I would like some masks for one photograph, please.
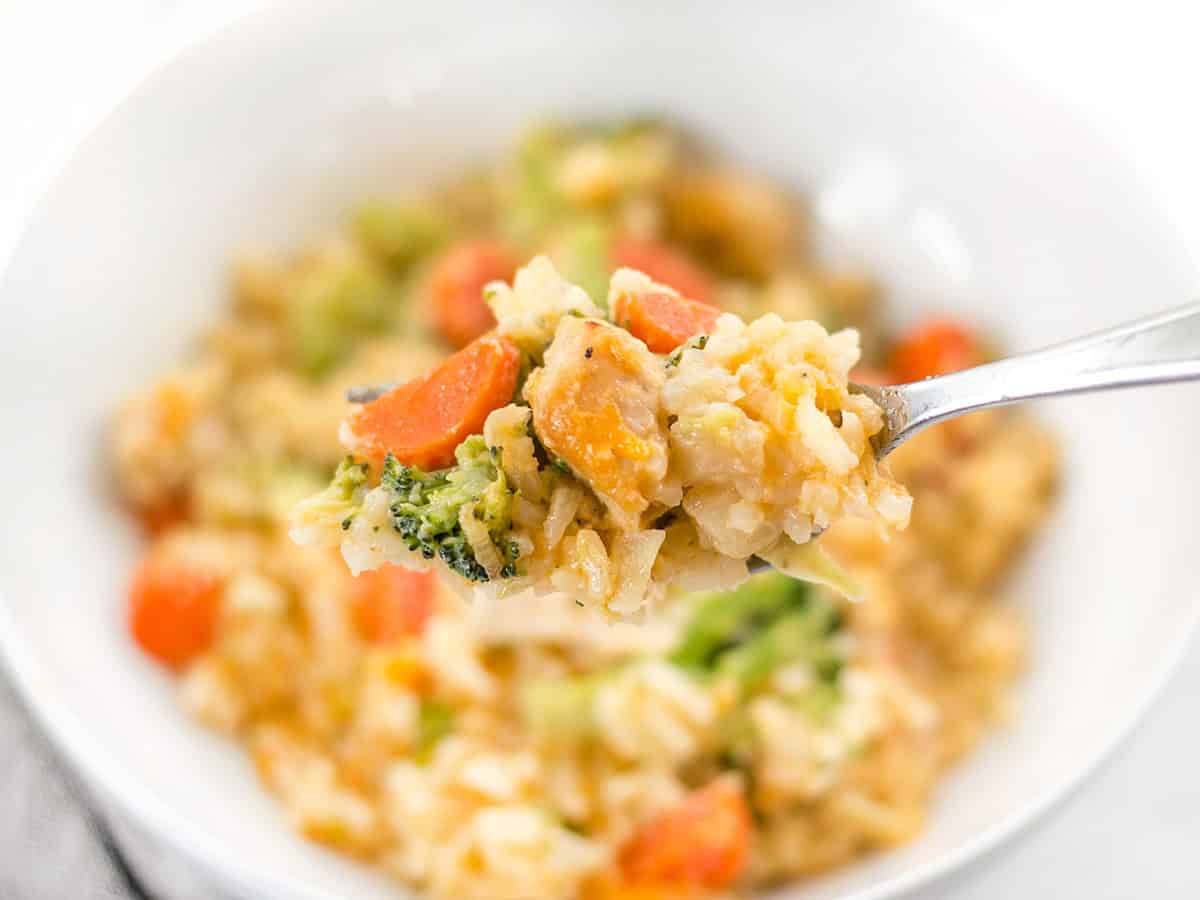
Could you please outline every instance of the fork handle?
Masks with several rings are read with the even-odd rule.
[[[1200,379],[1200,303],[1193,303],[1077,339],[952,374],[899,386],[896,390],[906,409],[905,423],[889,442],[887,450],[928,425],[976,410],[1038,398]]]

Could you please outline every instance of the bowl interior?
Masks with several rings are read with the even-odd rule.
[[[621,5],[506,12],[443,1],[430,10],[398,5],[295,5],[246,18],[157,71],[82,146],[36,209],[0,286],[6,347],[0,359],[0,405],[9,415],[0,461],[11,513],[0,524],[0,644],[26,696],[75,764],[143,823],[249,896],[301,898],[396,897],[396,886],[293,837],[239,751],[190,723],[178,709],[169,680],[132,649],[124,628],[123,589],[139,543],[109,496],[104,465],[104,430],[114,403],[170,364],[222,301],[228,260],[239,248],[291,248],[333,226],[362,197],[421,184],[496,152],[527,120],[548,114],[576,118],[635,112],[670,113],[745,163],[812,193],[828,253],[875,270],[891,287],[898,317],[934,307],[981,320],[1014,349],[1028,348],[1186,299],[1192,274],[1125,171],[1089,133],[936,23],[868,2],[803,7],[786,22],[744,14],[687,15],[681,8]],[[1057,518],[1011,587],[1032,622],[1033,645],[1017,718],[948,778],[925,836],[913,844],[779,896],[815,898],[882,896],[952,865],[1032,816],[1094,762],[1136,716],[1177,656],[1196,616],[1191,515],[1200,493],[1189,463],[1200,425],[1176,412],[1200,393],[1177,389],[1057,402],[1043,410],[1063,438],[1066,477]]]

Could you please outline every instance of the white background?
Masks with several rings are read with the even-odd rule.
[[[1147,188],[1174,221],[1200,273],[1200,46],[1200,10],[1188,3],[1105,4],[1027,0],[924,0],[922,5],[966,27],[1047,90],[1071,103],[1133,162]],[[1013,898],[1200,898],[1200,687],[1200,646],[1194,646],[1166,693],[1134,735],[1094,779],[1033,832],[918,897],[930,900],[1009,900]],[[179,36],[246,5],[238,0],[81,0],[77,3],[0,0],[0,257],[17,232],[22,214],[63,148],[94,121],[98,113]],[[1195,298],[1165,297],[1159,301],[1165,307]]]

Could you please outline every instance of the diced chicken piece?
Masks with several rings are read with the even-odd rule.
[[[566,317],[558,325],[553,342],[546,352],[544,367],[533,372],[523,391],[532,408],[535,432],[549,452],[566,463],[579,478],[585,481],[605,504],[615,524],[623,530],[635,530],[666,476],[668,461],[666,429],[658,399],[665,379],[662,362],[648,351],[644,344],[622,329],[598,320]]]

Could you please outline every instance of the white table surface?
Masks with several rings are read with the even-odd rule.
[[[923,0],[922,5],[974,32],[1046,89],[1073,104],[1135,164],[1147,188],[1174,220],[1200,272],[1200,119],[1195,100],[1200,78],[1200,7],[1163,0],[1122,5],[1034,0]],[[1195,644],[1164,695],[1133,736],[1091,781],[1032,831],[956,875],[912,896],[921,900],[1010,900],[1014,898],[1085,898],[1095,900],[1200,898],[1200,867],[1195,864],[1200,835],[1200,647]],[[77,2],[0,0],[0,256],[18,231],[20,218],[60,148],[90,123],[107,99],[118,96],[172,39],[245,4],[238,0],[81,0]],[[86,819],[72,813],[72,798],[53,769],[30,750],[38,745],[5,689],[0,691],[0,899],[124,897],[121,879],[106,860]],[[148,891],[156,896],[205,896],[170,863],[159,860],[157,871],[144,873]],[[123,848],[140,870],[155,854],[113,822]],[[42,876],[22,876],[31,848]],[[95,873],[89,884],[78,877],[84,871]],[[1161,298],[1164,307],[1187,298]]]

